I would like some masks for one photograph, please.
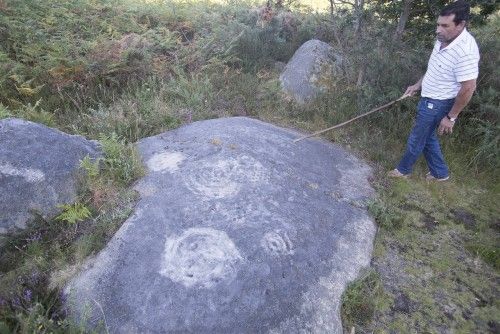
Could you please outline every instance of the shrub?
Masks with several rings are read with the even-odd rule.
[[[481,55],[480,68],[480,76],[478,79],[477,91],[472,100],[469,107],[464,111],[459,120],[459,133],[453,143],[469,153],[468,158],[469,166],[476,170],[485,171],[494,171],[500,169],[500,94],[498,89],[500,86],[500,70],[498,66],[500,50],[500,43],[498,36],[500,33],[500,15],[497,14],[489,19],[488,24],[473,32],[477,37]]]
[[[25,105],[22,105],[11,114],[16,117],[22,118],[30,121],[43,124],[49,127],[55,127],[55,118],[53,113],[50,113],[44,110],[40,107],[41,103],[41,98],[33,105],[29,103]]]
[[[181,110],[192,110],[183,106],[183,99],[171,91],[182,90],[176,87],[176,81],[167,81],[159,79],[151,79],[146,81],[130,83],[121,95],[112,103],[107,105],[103,102],[94,108],[89,108],[75,116],[75,121],[73,121],[72,130],[93,138],[97,138],[101,135],[112,136],[113,134],[129,142],[134,142],[142,138],[156,134],[176,127],[186,120]],[[193,85],[185,77],[187,88],[197,89],[201,92],[207,89]],[[205,100],[208,96],[200,100],[203,105],[195,109],[201,109],[206,104]]]
[[[133,181],[140,177],[143,173],[143,168],[137,151],[132,144],[126,144],[124,140],[120,138],[115,134],[109,136],[105,135],[100,136],[100,141],[104,155],[104,159],[103,161],[105,174],[106,172],[111,179],[121,185],[128,185]]]
[[[241,61],[241,65],[247,70],[255,71],[262,67],[268,67],[272,65],[274,61],[288,61],[299,46],[312,37],[312,27],[304,22],[311,23],[310,21],[300,21],[297,16],[289,12],[281,11],[267,10],[265,7],[259,10],[250,11],[247,15],[247,20],[244,27],[239,34],[232,42],[227,52]]]
[[[100,169],[99,164],[101,159],[97,159],[93,162],[90,157],[87,155],[80,162],[80,167],[84,170],[85,174],[85,175],[91,179],[96,179],[99,175]]]

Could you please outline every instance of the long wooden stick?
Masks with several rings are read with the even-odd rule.
[[[370,111],[344,122],[328,128],[323,130],[318,131],[309,135],[304,136],[294,140],[293,142],[295,143],[304,139],[316,136],[325,132],[341,127],[358,119],[366,116],[380,110],[388,107],[399,101],[404,99],[411,95],[403,95],[398,99],[390,102],[384,105],[374,109],[370,110]]]

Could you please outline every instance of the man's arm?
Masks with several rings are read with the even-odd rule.
[[[421,89],[422,85],[423,77],[422,77],[413,85],[408,87],[403,95],[404,96],[412,96],[414,95]]]
[[[454,105],[448,114],[450,118],[457,118],[460,113],[469,102],[476,88],[476,79],[472,79],[467,81],[461,82],[461,87],[455,99]],[[454,123],[449,120],[448,117],[444,117],[441,121],[438,130],[439,135],[450,133],[451,135]]]

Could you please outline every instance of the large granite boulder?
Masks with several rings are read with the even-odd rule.
[[[339,73],[341,61],[341,57],[335,53],[333,48],[327,43],[317,40],[309,40],[300,47],[294,54],[286,66],[280,77],[281,86],[286,96],[301,104],[309,102],[317,96],[318,94],[326,89],[325,84],[320,81],[322,77],[328,78]]]
[[[70,135],[49,127],[20,119],[9,118],[0,120],[0,234],[12,231],[18,228],[24,228],[35,212],[46,218],[54,216],[59,210],[58,205],[65,203],[71,203],[76,197],[76,171],[79,165],[79,161],[87,155],[94,158],[99,155],[97,144],[80,136]]]
[[[149,173],[135,186],[142,196],[134,212],[102,252],[87,264],[82,272],[72,279],[65,289],[69,311],[77,321],[87,321],[94,326],[100,323],[102,332],[124,333],[342,333],[339,312],[341,296],[348,282],[356,278],[360,269],[370,263],[375,227],[362,204],[373,192],[368,182],[370,168],[340,147],[321,140],[309,140],[294,144],[292,140],[298,137],[298,133],[255,120],[240,117],[199,122],[140,141],[138,147]]]

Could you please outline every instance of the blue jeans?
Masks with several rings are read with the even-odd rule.
[[[422,97],[419,102],[418,107],[418,112],[415,124],[408,138],[406,151],[403,156],[397,168],[403,174],[410,174],[416,161],[422,152],[426,160],[431,175],[437,178],[444,178],[449,176],[449,170],[442,154],[436,130],[442,120],[452,108],[455,99],[442,100],[438,100]]]

